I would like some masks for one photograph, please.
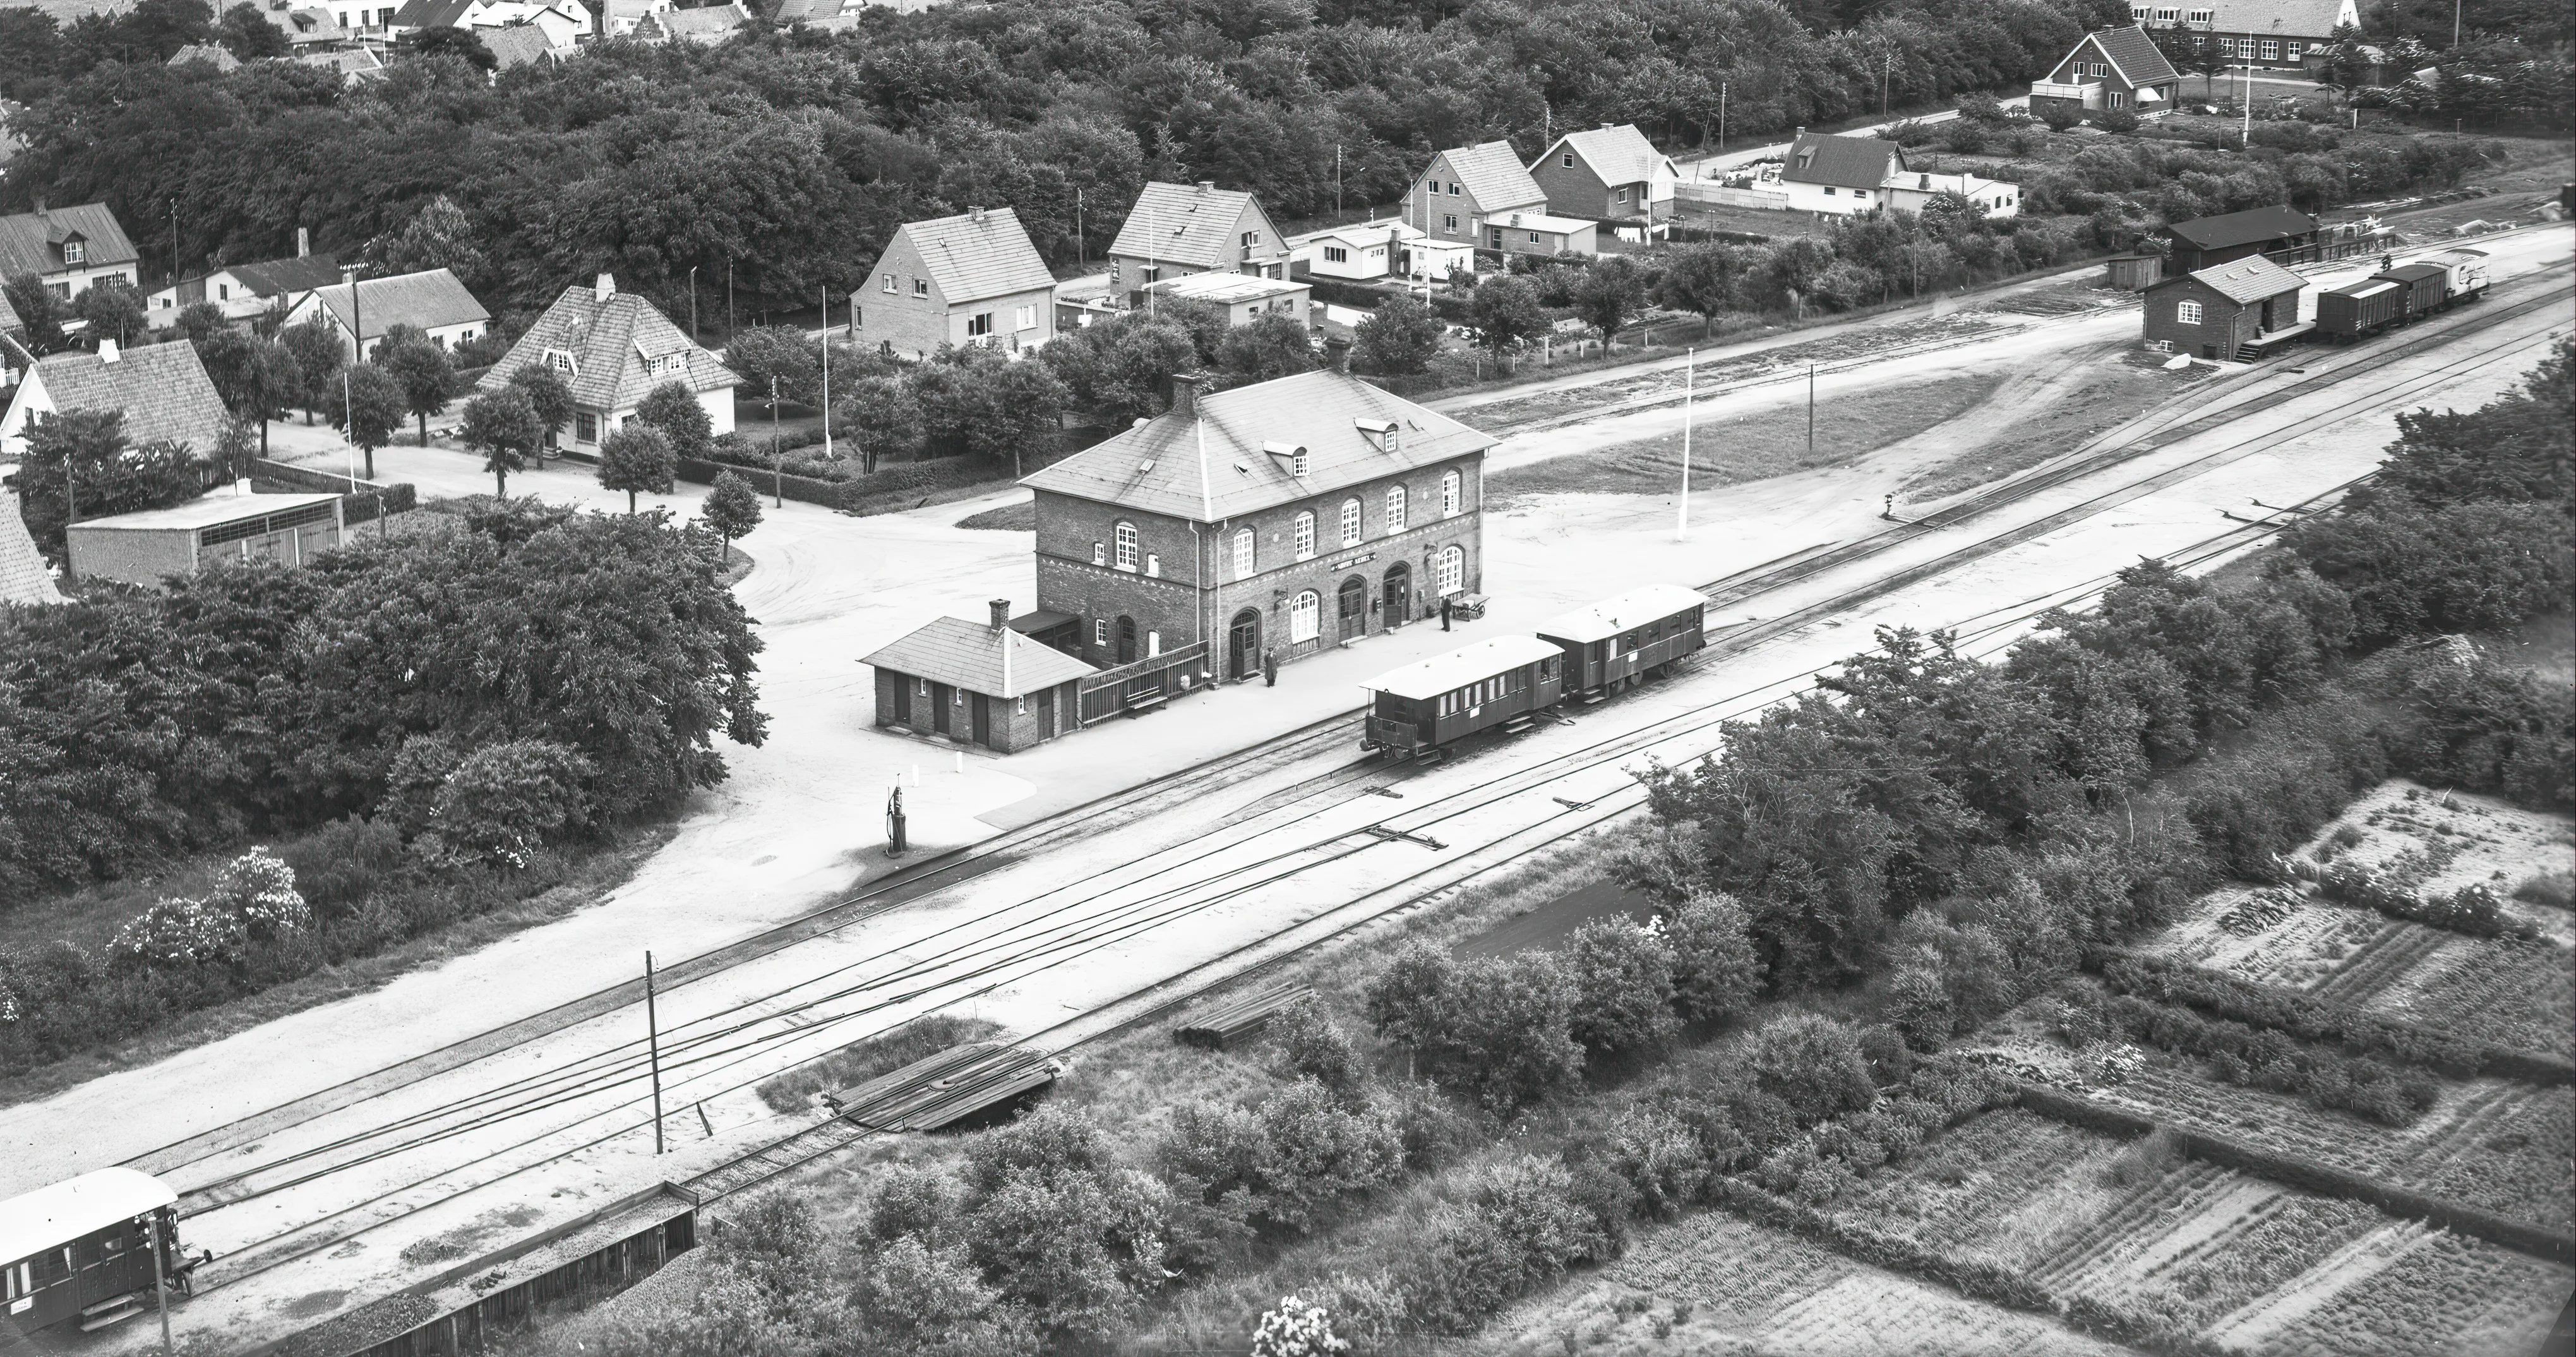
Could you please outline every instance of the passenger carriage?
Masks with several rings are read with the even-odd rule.
[[[156,1287],[156,1239],[159,1274],[172,1289],[185,1293],[188,1265],[181,1263],[176,1240],[176,1193],[156,1178],[131,1169],[107,1167],[0,1202],[0,1299],[5,1299],[6,1331],[23,1335],[74,1322],[82,1333],[104,1328],[148,1309]]]
[[[1556,705],[1561,691],[1563,656],[1556,645],[1530,636],[1500,636],[1390,671],[1362,685],[1373,694],[1362,748],[1381,750],[1398,759],[1434,752],[1467,735],[1500,726],[1523,730],[1532,715]]]
[[[1680,585],[1662,584],[1649,586],[1566,613],[1538,627],[1537,637],[1558,647],[1565,658],[1563,688],[1567,695],[1591,704],[1704,648],[1706,597]]]

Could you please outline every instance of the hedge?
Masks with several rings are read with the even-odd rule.
[[[2221,1167],[2236,1169],[2317,1194],[2370,1204],[2384,1211],[2462,1233],[2551,1262],[2576,1265],[2576,1238],[2554,1234],[2539,1226],[2509,1219],[2473,1206],[2401,1188],[2311,1160],[2270,1152],[2231,1138],[2165,1124],[2151,1117],[2028,1083],[2020,1085],[2020,1103],[2025,1109],[2069,1124],[2128,1138],[2162,1129],[2173,1133],[2182,1152]]]
[[[785,498],[839,510],[858,510],[883,497],[909,495],[981,485],[1008,479],[1007,471],[985,458],[960,457],[881,465],[878,471],[839,481],[775,472],[777,491]],[[717,474],[732,470],[763,493],[771,493],[773,473],[764,468],[683,457],[677,461],[677,479],[695,484],[711,484]]]

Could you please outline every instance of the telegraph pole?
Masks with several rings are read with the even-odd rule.
[[[1807,450],[1811,458],[1814,451],[1815,400],[1815,383],[1816,371],[1814,363],[1810,363],[1808,377],[1807,428]]]
[[[694,265],[689,269],[690,337],[693,344],[701,343],[698,310],[698,298],[695,286],[695,279],[699,266]]]
[[[830,328],[829,323],[829,290],[827,282],[822,289],[823,310],[822,317],[823,332],[821,373],[822,399],[823,456],[827,461],[833,458],[832,436],[829,423],[831,410],[829,379]]]
[[[645,984],[648,1020],[648,1047],[651,1073],[656,1155],[664,1153],[663,1111],[658,1050],[658,1022],[655,991],[655,978],[652,954],[648,949],[645,957],[646,963]]]
[[[1695,386],[1695,347],[1686,350],[1684,422],[1681,463],[1680,496],[1677,511],[1677,541],[1687,540],[1689,479],[1691,464],[1693,399]]]
[[[773,423],[773,440],[771,450],[771,457],[773,468],[773,485],[774,507],[783,508],[783,476],[782,471],[783,451],[782,447],[783,439],[779,426],[777,377],[773,374],[770,379],[770,390],[769,401]]]

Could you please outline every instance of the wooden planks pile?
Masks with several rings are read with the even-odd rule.
[[[935,1130],[1049,1085],[1062,1073],[1063,1064],[1042,1053],[990,1041],[951,1048],[849,1089],[823,1096],[837,1116],[868,1129],[887,1132]]]
[[[1221,1051],[1258,1035],[1277,1014],[1312,993],[1310,985],[1282,982],[1218,1003],[1176,1028],[1175,1035],[1181,1043]]]

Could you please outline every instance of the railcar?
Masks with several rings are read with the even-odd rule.
[[[2316,324],[2319,332],[2338,343],[2349,343],[2366,336],[2376,334],[2404,320],[2408,289],[2395,281],[2374,277],[2319,293]]]
[[[1361,685],[1372,694],[1362,748],[1382,751],[1394,758],[1413,758],[1438,751],[1466,736],[1498,727],[1521,729],[1532,716],[1556,705],[1562,690],[1563,654],[1556,645],[1530,636],[1499,636],[1392,670]]]
[[[1696,591],[1676,585],[1658,583],[1566,613],[1538,627],[1536,636],[1558,647],[1564,656],[1564,694],[1590,705],[1652,674],[1657,674],[1705,646],[1704,623],[1707,599]]]
[[[2446,309],[2450,302],[2449,271],[2439,264],[2419,263],[2385,269],[2373,277],[2399,284],[2406,289],[2405,316],[2410,322]]]
[[[176,1236],[176,1193],[153,1176],[123,1167],[98,1170],[0,1202],[0,1298],[5,1298],[5,1331],[25,1335],[74,1323],[82,1333],[103,1329],[149,1309],[158,1278],[175,1293],[186,1294],[193,1264],[183,1262]]]
[[[2457,247],[2432,256],[2427,262],[2441,266],[2447,272],[2450,300],[2453,304],[2479,300],[2488,286],[2488,252],[2466,247]]]

